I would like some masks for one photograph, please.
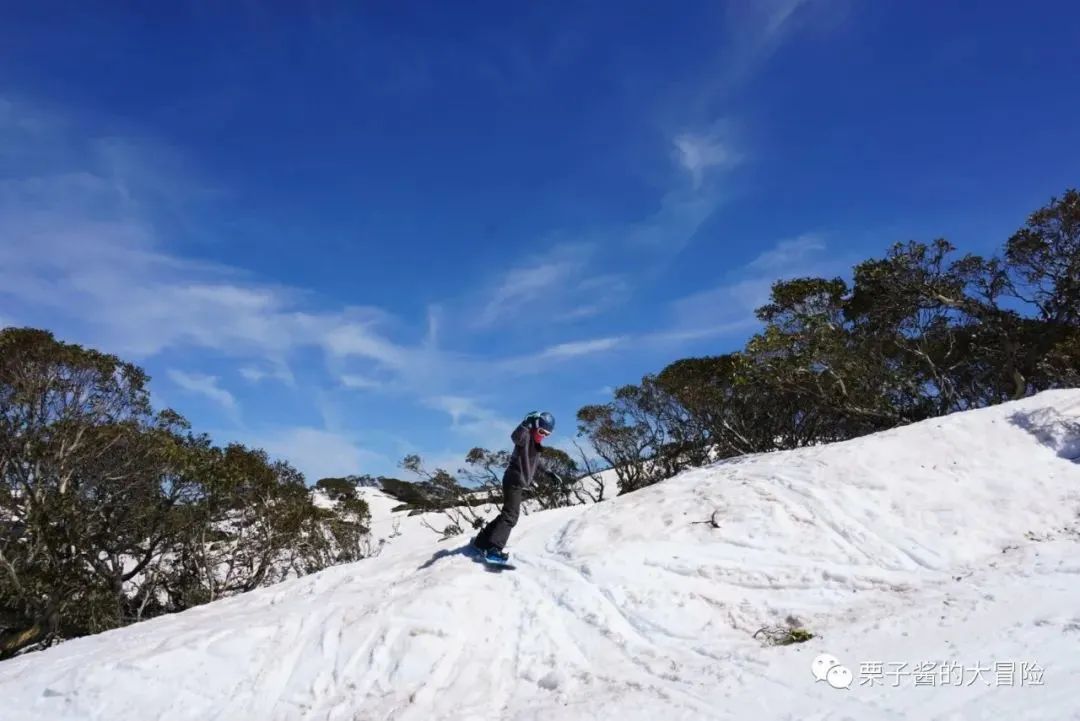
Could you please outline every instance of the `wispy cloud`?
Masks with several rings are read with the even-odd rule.
[[[237,268],[190,260],[166,252],[150,224],[125,212],[105,184],[88,183],[93,195],[84,206],[49,209],[49,197],[71,198],[61,180],[41,178],[22,194],[0,194],[0,236],[11,241],[0,244],[0,296],[9,322],[49,327],[69,338],[141,361],[178,349],[200,349],[242,361],[239,374],[251,383],[278,380],[289,385],[295,380],[287,365],[289,356],[311,348],[321,352],[340,383],[353,389],[386,390],[422,395],[450,388],[491,383],[493,373],[510,372],[510,367],[489,355],[476,357],[439,348],[440,309],[430,309],[426,333],[412,342],[393,339],[388,328],[402,325],[384,310],[363,307],[319,308],[315,294],[252,278]],[[530,293],[538,292],[543,284],[532,284]]]
[[[114,178],[78,154],[58,164],[59,172],[0,182],[0,302],[9,321],[52,328],[64,338],[86,343],[140,362],[158,362],[173,351],[208,360],[225,359],[235,364],[237,377],[251,383],[299,384],[291,368],[303,366],[303,394],[294,394],[289,403],[306,396],[314,408],[297,407],[299,412],[319,411],[324,424],[251,430],[239,422],[239,403],[222,377],[173,368],[162,374],[180,391],[208,400],[228,413],[234,423],[222,436],[246,440],[290,461],[312,478],[393,466],[391,461],[360,446],[347,432],[351,419],[334,405],[341,388],[420,399],[437,398],[425,406],[450,415],[449,437],[456,444],[503,446],[512,423],[480,400],[463,401],[468,393],[488,392],[498,381],[544,370],[542,363],[520,363],[522,356],[536,362],[546,351],[501,358],[490,353],[468,354],[443,348],[444,342],[461,334],[444,332],[444,304],[429,305],[425,324],[410,337],[407,324],[379,308],[338,306],[312,292],[260,279],[235,267],[193,260],[171,251],[152,216],[141,212],[135,181]],[[530,302],[542,303],[548,291],[567,280],[569,291],[544,307],[544,313],[586,315],[588,303],[599,305],[622,298],[626,291],[618,274],[589,274],[586,262],[592,249],[568,247],[521,265],[495,287],[512,310]],[[547,351],[547,363],[570,362],[590,348],[572,345]],[[330,379],[317,377],[321,358]]]
[[[393,369],[400,369],[409,363],[409,350],[389,340],[377,330],[377,321],[362,322],[348,321],[341,322],[345,319],[309,318],[313,321],[312,329],[317,331],[315,337],[332,355],[340,357],[350,357],[355,356],[371,360]]]
[[[272,380],[280,382],[290,387],[295,386],[295,377],[288,365],[283,363],[278,363],[270,366],[258,366],[252,365],[241,367],[238,372],[245,380],[257,384],[267,380]]]
[[[566,322],[594,316],[622,302],[628,295],[630,288],[629,280],[621,274],[596,271],[594,264],[599,249],[593,242],[555,244],[546,252],[509,269],[496,281],[482,300],[472,325],[473,329],[486,329],[526,313],[532,318],[554,322]]]
[[[677,324],[685,328],[707,327],[714,324],[727,325],[732,319],[751,316],[753,311],[768,299],[772,278],[751,278],[723,284],[719,286],[687,295],[672,302],[670,307]]]
[[[689,192],[682,190],[672,190],[664,195],[656,212],[637,222],[631,223],[610,234],[621,241],[621,245],[636,249],[660,250],[668,254],[675,254],[686,246],[705,222],[717,210],[723,198],[719,193],[712,191],[704,194],[698,187]]]
[[[589,251],[586,246],[562,246],[554,249],[544,257],[537,257],[521,265],[509,269],[496,285],[477,316],[475,324],[480,327],[488,327],[504,319],[520,313],[531,306],[547,311],[558,299],[555,294],[558,289],[565,287],[584,272]]]
[[[544,349],[540,355],[540,360],[555,359],[565,359],[599,353],[614,349],[627,339],[622,336],[617,337],[609,337],[580,341],[561,343]]]
[[[637,339],[638,347],[661,347],[669,350],[683,347],[687,344],[744,334],[759,326],[754,316],[744,314],[736,316],[731,320],[716,317],[716,307],[703,305],[700,313],[693,314],[684,309],[679,313],[682,319],[669,328],[653,331],[642,335]],[[693,322],[688,323],[685,319],[689,319]]]
[[[687,329],[701,329],[716,328],[728,332],[745,329],[748,323],[753,325],[753,311],[769,301],[772,285],[777,281],[824,271],[827,264],[822,260],[826,244],[821,234],[807,233],[794,238],[782,240],[747,263],[729,274],[729,279],[717,286],[682,297],[672,302],[671,308],[679,329],[672,337],[686,337]]]
[[[358,374],[346,374],[339,377],[341,384],[346,388],[354,390],[375,390],[380,388],[384,385],[378,381]]]
[[[475,400],[466,397],[449,395],[430,398],[427,402],[430,407],[444,412],[450,415],[452,424],[456,427],[463,419],[481,417],[489,413],[485,410],[481,409]]]
[[[720,59],[721,64],[709,90],[714,94],[728,91],[751,76],[816,12],[832,10],[829,6],[838,4],[833,0],[739,0],[726,4],[725,41],[722,45],[724,51]]]
[[[424,389],[458,364],[458,359],[437,349],[440,308],[430,308],[427,338],[410,344],[391,338],[388,327],[401,328],[396,319],[378,308],[333,306],[312,292],[254,278],[239,268],[195,260],[171,253],[155,219],[159,203],[142,195],[144,185],[162,189],[168,182],[152,180],[130,144],[80,139],[77,132],[54,120],[26,126],[35,113],[7,100],[0,111],[0,151],[8,161],[7,145],[28,146],[0,181],[0,298],[9,322],[48,327],[70,339],[92,344],[141,362],[177,349],[201,349],[242,361],[240,376],[253,383],[276,380],[291,386],[295,382],[287,359],[302,349],[317,349],[341,374],[366,375],[376,368],[399,378],[403,387],[414,383]]]
[[[747,45],[760,53],[775,49],[776,43],[782,40],[785,34],[792,30],[797,12],[813,4],[813,0],[757,0],[753,2],[736,2],[729,4],[729,17],[733,21],[732,34],[736,33],[745,39]]]
[[[757,325],[753,311],[767,302],[774,282],[799,276],[830,272],[833,262],[823,256],[827,244],[820,234],[808,233],[791,239],[781,240],[741,267],[729,273],[727,278],[721,284],[678,298],[670,303],[671,326],[651,335],[653,340],[671,343],[684,342],[750,330]]]
[[[784,272],[791,272],[804,263],[817,260],[816,256],[825,250],[826,246],[823,237],[816,233],[807,233],[791,239],[780,241],[772,248],[760,254],[745,267],[749,270],[767,272],[779,271]]]
[[[289,290],[225,277],[232,273],[227,269],[211,270],[162,253],[139,237],[146,231],[133,221],[105,225],[70,217],[39,225],[19,224],[14,215],[0,220],[0,231],[16,241],[0,249],[0,290],[31,319],[47,313],[76,320],[82,331],[115,351],[139,357],[151,356],[173,347],[196,346],[233,354],[278,357],[297,342],[323,341],[329,349],[339,350],[352,335],[352,325],[345,318],[310,314],[296,310]]]
[[[604,353],[622,351],[629,347],[661,346],[669,348],[700,341],[749,332],[759,325],[753,311],[767,302],[774,282],[798,276],[832,272],[837,263],[825,257],[826,242],[819,233],[805,233],[794,238],[781,240],[743,265],[727,273],[723,283],[671,300],[668,305],[669,321],[660,327],[635,333],[564,342],[549,346],[537,353],[502,360],[490,365],[515,374],[528,374],[541,372],[552,363],[571,360]]]
[[[474,444],[486,447],[497,447],[505,443],[508,435],[515,424],[495,411],[487,407],[477,399],[458,395],[443,395],[426,399],[425,403],[430,408],[441,411],[449,415],[451,420],[450,430],[459,437]]]
[[[425,345],[431,348],[437,348],[439,344],[439,336],[442,323],[443,310],[440,305],[433,304],[428,306],[427,313],[427,335]]]
[[[581,259],[571,257],[538,262],[532,265],[512,269],[497,290],[493,302],[488,308],[488,312],[497,312],[499,306],[509,302],[542,298],[544,293],[576,273],[581,267]]]
[[[373,465],[386,466],[389,460],[377,453],[364,449],[345,435],[313,427],[299,426],[276,429],[265,433],[249,433],[244,439],[249,443],[267,450],[272,456],[284,458],[304,472],[309,482],[314,482],[321,478],[366,473]]]
[[[741,139],[731,136],[739,117],[738,92],[752,81],[778,51],[810,26],[835,24],[844,14],[850,0],[730,0],[720,4],[713,56],[701,63],[701,71],[671,85],[668,96],[660,105],[661,125],[668,130],[679,164],[691,177],[698,188],[708,187],[708,170],[730,169],[746,159],[748,149]]]
[[[235,397],[228,391],[220,386],[220,380],[217,376],[189,373],[173,369],[169,369],[168,374],[169,379],[180,388],[191,393],[205,397],[221,406],[230,413],[235,413],[238,409]]]
[[[571,303],[567,304],[567,309],[554,315],[555,321],[573,321],[593,317],[616,308],[629,298],[632,288],[631,282],[625,275],[603,274],[583,278],[576,284],[576,293]]]
[[[660,114],[668,116],[659,122],[669,137],[671,153],[679,172],[690,178],[689,188],[674,184],[665,192],[656,211],[618,231],[628,246],[662,249],[673,254],[684,248],[704,224],[731,196],[732,173],[753,155],[740,130],[738,111],[731,99],[732,91],[747,83],[781,47],[812,18],[829,11],[846,0],[736,0],[725,4],[717,51],[702,74],[677,85],[662,106],[675,109]]]
[[[344,307],[309,290],[274,283],[227,265],[202,262],[177,254],[167,231],[185,220],[176,208],[204,190],[189,181],[179,156],[165,147],[149,147],[120,138],[81,138],[64,119],[0,97],[0,159],[6,167],[0,185],[0,298],[8,321],[49,327],[66,336],[142,361],[176,350],[208,351],[237,362],[239,376],[251,383],[278,382],[295,387],[294,368],[304,384],[323,361],[334,388],[406,394],[451,417],[451,430],[462,437],[505,440],[506,422],[477,398],[499,380],[626,349],[640,337],[609,326],[597,331],[601,316],[627,302],[655,272],[656,259],[673,256],[690,241],[727,198],[731,172],[750,155],[728,121],[716,122],[714,103],[707,113],[690,112],[662,129],[665,146],[647,149],[666,158],[665,184],[638,215],[597,228],[565,229],[545,239],[542,253],[518,259],[472,296],[430,304],[425,318],[400,319],[379,308]],[[798,25],[800,16],[815,0],[766,0],[732,4],[730,31],[721,45],[731,49],[730,66],[757,67]],[[307,427],[266,435],[261,444],[312,464],[337,452],[347,459],[337,471],[369,457],[344,435]],[[709,319],[709,306],[752,297],[757,291],[748,287],[706,290],[672,304],[678,321],[652,335],[686,338],[732,321],[725,316]],[[517,329],[540,349],[501,357],[487,349],[472,354],[451,349],[469,347],[468,332]],[[218,377],[175,372],[174,384],[229,409],[238,404]],[[800,248],[780,248],[726,286],[748,283]],[[600,337],[559,342],[570,324]],[[513,323],[524,312],[529,323]]]
[[[729,170],[740,162],[741,155],[732,141],[724,137],[719,128],[703,133],[684,132],[674,138],[673,143],[679,164],[690,174],[696,189],[702,186],[708,173],[714,170]]]
[[[484,329],[498,324],[525,308],[535,308],[547,321],[558,322],[588,319],[619,307],[630,298],[642,277],[652,275],[657,258],[671,257],[683,249],[726,198],[722,179],[744,156],[735,149],[734,141],[720,137],[720,131],[713,128],[700,135],[688,131],[671,139],[672,159],[670,186],[639,218],[598,227],[564,229],[538,244],[548,249],[503,273],[485,295],[472,327]],[[566,237],[579,238],[573,242],[557,242]],[[686,184],[684,176],[689,173],[693,182]]]
[[[799,27],[812,6],[825,4],[833,0],[765,0],[728,3],[723,32],[726,39],[717,57],[718,71],[696,81],[691,95],[700,95],[700,102],[692,102],[663,123],[670,145],[670,178],[654,204],[638,218],[600,228],[564,229],[558,236],[583,239],[570,244],[548,244],[552,251],[508,270],[488,294],[475,318],[474,328],[490,328],[510,318],[520,308],[536,305],[548,312],[547,321],[587,319],[616,308],[667,259],[682,251],[732,195],[733,172],[753,154],[746,147],[734,109],[730,117],[716,115],[717,101],[738,83],[745,82]],[[618,274],[609,273],[625,253],[634,256],[636,267]]]
[[[729,123],[715,122],[703,131],[683,130],[675,134],[670,141],[675,168],[680,174],[688,175],[690,179],[689,188],[681,176],[660,198],[659,207],[648,216],[612,231],[609,235],[620,239],[620,245],[633,250],[645,250],[664,255],[674,256],[686,247],[710,217],[720,209],[729,196],[730,173],[745,159],[746,153],[733,138]]]

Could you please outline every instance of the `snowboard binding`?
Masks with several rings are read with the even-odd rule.
[[[510,554],[501,549],[493,548],[482,548],[476,544],[475,538],[470,543],[470,548],[475,558],[490,568],[501,569],[503,568],[510,569],[516,568],[510,561]]]

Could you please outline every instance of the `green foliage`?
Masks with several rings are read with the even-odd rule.
[[[144,372],[111,356],[57,341],[47,332],[29,329],[0,330],[0,521],[0,558],[5,572],[0,575],[0,658],[64,632],[90,633],[122,625],[129,614],[117,590],[144,570],[169,539],[163,532],[171,509],[184,495],[186,486],[173,467],[172,439],[184,428],[176,414],[152,415]],[[108,600],[89,609],[79,607],[83,597]]]
[[[467,529],[478,529],[485,523],[482,507],[494,502],[495,483],[488,481],[475,490],[463,485],[456,476],[441,468],[431,471],[424,464],[420,456],[413,454],[403,459],[399,466],[424,479],[413,485],[412,493],[419,497],[413,508],[417,511],[439,511],[449,521],[440,529],[428,526],[445,537],[462,534]],[[492,464],[503,457],[481,449],[472,449],[467,460],[474,470],[459,473],[484,478],[494,474]]]
[[[535,479],[531,495],[543,509],[559,508],[573,505],[578,501],[575,492],[581,474],[577,463],[569,454],[560,449],[552,447],[544,447],[539,470]]]
[[[406,507],[413,510],[431,510],[430,500],[424,488],[416,483],[394,478],[382,478],[382,485],[383,491],[400,502]]]
[[[1017,398],[1043,389],[1080,384],[1080,193],[1070,190],[1030,216],[1025,226],[1007,241],[1002,258],[959,257],[948,241],[896,243],[885,256],[856,264],[850,284],[841,279],[799,278],[774,283],[769,302],[756,312],[764,326],[738,353],[680,360],[637,384],[618,388],[611,403],[583,407],[578,414],[578,430],[617,477],[621,493],[636,490],[707,460],[847,439],[931,417]]]
[[[762,627],[754,634],[754,638],[760,638],[767,646],[784,646],[807,642],[816,636],[805,628],[789,625]]]
[[[318,560],[313,570],[333,564],[351,562],[363,559],[372,553],[369,541],[370,510],[366,501],[358,497],[340,499],[334,509],[318,509],[308,535],[314,547],[310,556]]]
[[[476,446],[465,456],[465,466],[453,474],[443,469],[428,469],[419,455],[407,455],[400,464],[402,468],[420,477],[418,482],[383,479],[383,490],[404,503],[402,507],[417,513],[438,511],[447,522],[438,528],[425,521],[428,527],[445,537],[461,534],[470,529],[477,530],[483,526],[493,509],[502,503],[502,478],[512,456],[508,450],[493,451]],[[528,498],[543,509],[562,507],[583,502],[578,464],[566,452],[556,448],[544,447],[540,466],[532,487],[526,491]]]
[[[474,487],[497,489],[501,488],[501,479],[510,459],[510,454],[507,450],[493,451],[478,447],[473,447],[465,457],[466,467],[460,470],[460,473],[468,484]]]
[[[811,640],[815,635],[805,629],[797,628],[790,631],[784,645],[788,645],[796,643],[802,643]]]
[[[660,416],[653,415],[648,396],[649,387],[624,386],[616,390],[614,400],[606,404],[586,406],[580,409],[577,415],[579,433],[589,438],[598,456],[615,471],[621,493],[633,491],[664,479],[663,471],[650,463],[664,443]]]
[[[59,341],[45,331],[30,329],[0,329],[0,659],[60,639],[89,634],[192,606],[365,555],[369,513],[363,499],[343,498],[331,509],[316,509],[301,475],[286,463],[271,460],[263,451],[236,444],[215,448],[205,436],[193,435],[184,419],[172,411],[152,412],[145,372],[113,356]]]
[[[1005,257],[1014,279],[1010,287],[1017,297],[1035,306],[1043,320],[1056,327],[1077,327],[1080,323],[1080,192],[1072,188],[1066,191],[1061,199],[1052,198],[1048,205],[1032,214],[1024,227],[1009,239],[1005,248]]]
[[[355,498],[356,494],[357,482],[351,478],[340,477],[336,478],[323,478],[316,482],[315,488],[322,491],[330,498],[334,500],[342,500]]]

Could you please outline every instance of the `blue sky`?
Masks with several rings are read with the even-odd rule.
[[[351,472],[393,473],[399,458],[412,451],[453,470],[473,445],[505,447],[511,427],[529,409],[552,410],[560,444],[569,447],[577,408],[680,357],[735,350],[755,329],[752,313],[777,277],[840,273],[898,240],[948,237],[967,251],[992,252],[1038,205],[1080,181],[1080,95],[1078,85],[1080,8],[1069,2],[864,3],[853,0],[743,0],[739,2],[498,3],[318,3],[0,3],[0,324],[38,326],[136,361],[151,373],[154,396],[221,441],[242,440],[289,459],[311,478]]]

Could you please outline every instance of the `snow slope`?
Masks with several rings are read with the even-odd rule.
[[[418,546],[426,547],[441,536],[442,530],[452,523],[451,518],[441,512],[412,513],[405,510],[395,510],[404,506],[401,502],[380,489],[368,487],[359,487],[356,494],[368,503],[371,516],[370,526],[373,545],[377,547],[389,544],[414,548]],[[616,481],[614,472],[609,470],[601,473],[609,497],[615,493]],[[476,507],[475,512],[481,517],[493,517],[499,509],[497,504],[486,504]],[[522,514],[526,517],[539,511],[536,502],[527,499],[522,506]],[[326,506],[333,502],[317,496],[316,503]],[[587,477],[581,481],[595,491],[595,484]],[[582,498],[591,503],[591,496],[582,493]]]
[[[200,720],[521,719],[853,719],[1027,719],[1080,720],[1080,448],[1080,391],[1057,391],[1015,403],[940,419],[841,444],[745,458],[683,474],[655,487],[595,505],[531,514],[514,533],[516,571],[487,572],[452,544],[428,535],[388,546],[380,557],[0,663],[0,719]],[[784,622],[791,615],[819,636],[804,644],[768,648],[752,637],[760,627]],[[811,676],[811,661],[825,651],[837,657],[856,677],[850,689],[837,689]],[[922,662],[951,662],[962,677],[927,685],[933,675],[909,675]],[[868,686],[875,664],[897,668],[905,672]]]

